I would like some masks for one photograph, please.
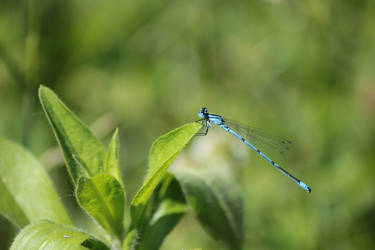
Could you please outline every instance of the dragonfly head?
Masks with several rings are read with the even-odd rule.
[[[202,107],[204,108],[201,108],[200,113],[199,111],[198,116],[200,116],[202,118],[207,118],[208,116],[208,111],[206,107]]]

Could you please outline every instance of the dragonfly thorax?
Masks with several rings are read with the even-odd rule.
[[[206,121],[206,126],[211,127],[212,127],[212,124],[216,125],[220,125],[224,124],[224,119],[219,115],[212,114],[208,113],[208,111],[206,107],[203,107],[198,114],[198,115]]]

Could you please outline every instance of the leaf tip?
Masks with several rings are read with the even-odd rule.
[[[113,140],[118,141],[119,132],[119,128],[117,127],[116,127],[113,133],[112,138],[112,142]]]
[[[49,88],[47,87],[46,86],[41,84],[39,87],[38,91],[39,95],[39,97],[42,93],[44,91]]]
[[[48,93],[53,93],[53,91],[49,88],[41,84],[39,87],[38,92],[38,94],[40,101],[42,104],[43,106],[43,102],[45,98]]]

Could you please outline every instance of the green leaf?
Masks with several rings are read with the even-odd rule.
[[[135,250],[135,248],[137,244],[137,231],[138,230],[134,229],[127,233],[125,240],[124,238],[123,246],[122,250]]]
[[[170,233],[175,226],[180,220],[187,211],[187,207],[185,199],[181,189],[178,183],[172,174],[168,174],[163,181],[161,186],[156,193],[154,191],[154,195],[158,196],[157,208],[148,224],[141,233],[139,239],[139,243],[136,248],[138,250],[159,249],[166,236]]]
[[[18,203],[15,198],[16,198],[7,187],[8,181],[7,177],[2,177],[0,183],[0,213],[17,227],[21,228],[29,224],[29,220],[19,204]]]
[[[181,186],[189,205],[190,205],[199,221],[206,230],[216,239],[226,242],[229,247],[236,250],[240,249],[243,241],[243,203],[240,191],[234,183],[221,175],[210,173],[205,173],[183,168],[175,168],[172,172],[179,182]]]
[[[119,144],[118,133],[118,129],[116,129],[111,140],[105,159],[105,165],[104,172],[113,176],[121,183],[122,183],[122,179],[120,174],[119,157]]]
[[[94,238],[89,238],[85,240],[80,244],[83,246],[87,249],[98,250],[109,250],[108,246],[107,246],[102,242]]]
[[[96,239],[92,236],[86,233],[72,227],[62,225],[46,220],[41,220],[29,225],[22,230],[17,236],[14,241],[10,249],[12,250],[31,249],[67,249],[71,250],[86,249],[105,250],[109,249],[105,244]]]
[[[53,91],[46,87],[40,85],[39,92],[39,96],[41,103],[59,144],[64,156],[68,170],[75,184],[78,182],[79,177],[83,176],[90,177],[102,172],[104,164],[105,150],[101,143],[92,133],[63,103],[54,93]]]
[[[72,223],[57,194],[52,183],[44,169],[34,157],[24,148],[12,142],[0,138],[0,212],[17,226],[22,227],[33,221],[41,219],[49,219],[64,224],[72,224]]]
[[[125,200],[122,185],[113,176],[106,174],[99,174],[92,178],[82,177],[79,180],[76,191],[76,196],[80,206],[86,210],[100,225],[119,239],[122,239],[123,223]]]
[[[132,227],[138,227],[142,221],[144,210],[148,200],[156,187],[164,177],[167,170],[177,155],[187,144],[203,125],[196,122],[192,122],[184,125],[158,138],[153,144],[151,148],[150,155],[149,171],[142,186],[135,196],[131,203],[131,207]]]
[[[160,206],[156,212],[155,216],[150,223],[142,235],[139,241],[140,242],[139,247],[135,248],[138,250],[159,249],[163,242],[165,238],[172,230],[180,220],[185,214],[187,209],[186,204],[180,203],[176,203],[171,200],[167,200],[162,202]]]

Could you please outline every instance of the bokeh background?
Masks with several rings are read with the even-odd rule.
[[[197,113],[203,105],[213,112],[293,140],[293,148],[283,166],[312,187],[312,194],[308,194],[231,136],[218,129],[210,132],[206,137],[197,137],[177,158],[173,166],[186,165],[198,168],[225,169],[243,192],[245,211],[245,249],[375,249],[375,243],[375,40],[375,2],[371,0],[262,0],[242,1],[196,0],[185,1],[155,0],[122,1],[76,0],[55,1],[43,0],[0,0],[0,136],[22,144],[41,160],[53,179],[67,208],[78,225],[96,231],[74,202],[72,187],[59,156],[55,140],[37,99],[37,87],[43,84],[53,89],[61,98],[107,144],[115,126],[120,128],[121,164],[129,202],[141,183],[147,170],[147,158],[150,146],[157,137],[183,124],[197,119]],[[210,249],[225,249],[221,243],[210,238],[190,213],[178,225],[163,244],[162,250],[195,248]],[[0,217],[0,249],[6,249],[16,231],[5,219]]]

